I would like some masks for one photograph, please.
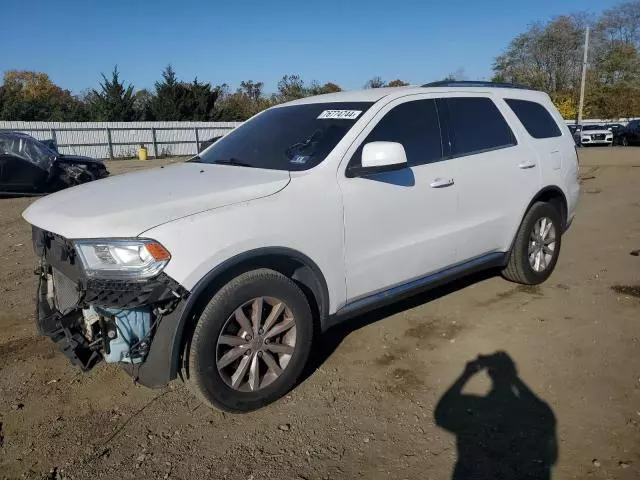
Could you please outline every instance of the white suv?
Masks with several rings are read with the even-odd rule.
[[[274,107],[259,114],[187,162],[109,178],[63,191],[39,200],[23,213],[33,227],[34,246],[39,258],[38,324],[42,333],[52,338],[74,363],[87,370],[100,360],[122,363],[143,385],[161,386],[180,375],[206,403],[232,412],[250,411],[275,400],[292,388],[302,373],[316,334],[355,314],[480,269],[499,267],[507,279],[528,285],[543,282],[556,266],[562,235],[574,217],[579,190],[577,157],[571,133],[545,93],[510,86],[478,83],[442,84],[345,92],[307,98]]]
[[[580,135],[580,143],[583,145],[606,145],[611,146],[613,142],[613,132],[605,127],[600,125],[583,125]]]

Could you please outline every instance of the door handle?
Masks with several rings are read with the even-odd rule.
[[[435,188],[442,188],[450,186],[454,184],[454,180],[453,178],[449,179],[445,179],[443,178],[437,177],[430,183],[430,187]]]
[[[534,168],[536,165],[536,163],[529,161],[527,161],[517,166],[521,169],[527,169]]]

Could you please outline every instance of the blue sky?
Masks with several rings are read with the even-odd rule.
[[[597,14],[619,2],[604,0],[536,0],[532,1],[494,0],[423,1],[417,0],[326,0],[306,1],[274,0],[270,1],[164,0],[23,0],[4,2],[0,72],[12,69],[43,71],[57,84],[76,93],[98,84],[101,72],[108,74],[116,63],[123,78],[138,88],[151,87],[169,61],[181,79],[191,80],[195,77],[216,85],[225,82],[235,87],[243,80],[263,81],[267,92],[275,91],[278,80],[285,74],[300,74],[305,80],[332,81],[347,89],[361,88],[369,78],[378,75],[387,80],[398,78],[414,83],[433,81],[462,68],[469,79],[490,78],[493,59],[502,52],[512,38],[536,21],[545,21],[556,15],[579,11]]]

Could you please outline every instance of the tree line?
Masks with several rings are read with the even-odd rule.
[[[189,82],[180,80],[170,64],[161,73],[161,79],[155,82],[153,90],[137,89],[123,80],[116,66],[108,77],[103,74],[98,88],[89,90],[77,96],[53,83],[45,73],[25,71],[6,71],[0,91],[0,120],[51,121],[243,121],[262,110],[276,104],[314,95],[341,91],[341,86],[331,82],[321,84],[316,81],[307,83],[298,75],[284,75],[278,83],[276,93],[270,95],[264,94],[264,83],[251,80],[242,81],[234,92],[227,84],[216,86],[195,79]],[[366,83],[366,88],[376,88],[386,86],[404,86],[409,84],[401,80],[385,82],[379,77],[375,77]]]
[[[574,14],[559,16],[545,23],[535,23],[527,31],[513,39],[503,54],[497,57],[493,65],[494,81],[519,83],[547,92],[566,119],[576,118],[577,113],[586,26],[590,27],[584,115],[588,117],[610,119],[640,116],[640,0],[621,3],[594,18],[584,14]]]
[[[640,0],[622,2],[596,18],[585,14],[569,14],[533,24],[529,29],[512,40],[504,52],[494,60],[492,81],[518,83],[547,92],[566,119],[572,119],[577,115],[585,30],[588,25],[591,30],[585,101],[585,116],[609,119],[640,116]],[[25,71],[7,71],[0,87],[0,120],[55,121],[128,121],[143,120],[178,121],[243,121],[269,106],[307,96],[342,91],[336,83],[305,82],[298,74],[284,75],[278,83],[276,93],[266,94],[263,82],[245,80],[234,90],[228,84],[216,85],[198,80],[186,81],[179,79],[172,66],[167,65],[153,89],[137,89],[122,79],[116,66],[109,76],[103,75],[98,87],[77,95],[54,84],[45,73]],[[377,75],[365,83],[365,88],[409,85],[405,81],[398,79],[387,82]],[[460,69],[444,79],[464,79],[464,71]]]

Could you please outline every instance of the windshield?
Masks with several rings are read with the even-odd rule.
[[[266,111],[245,123],[218,141],[191,161],[211,164],[216,163],[246,167],[293,171],[307,170],[321,163],[361,116],[373,104],[369,102],[332,102],[295,105],[275,108]]]
[[[606,128],[600,125],[586,125],[583,127],[583,131],[588,130],[606,130]]]

